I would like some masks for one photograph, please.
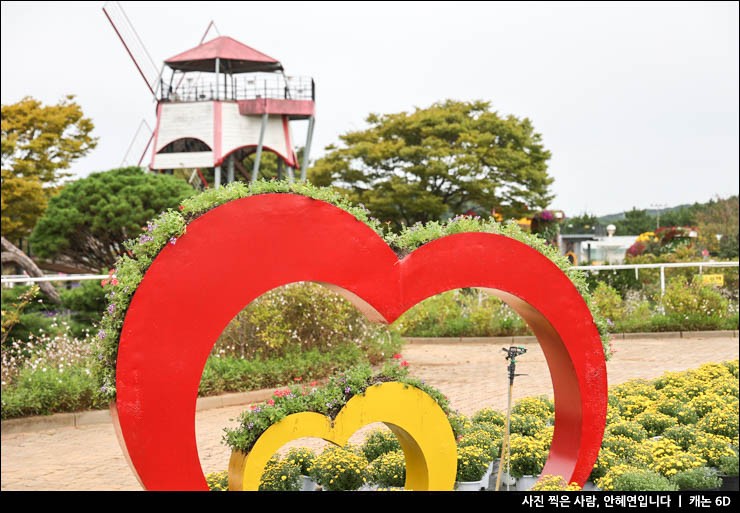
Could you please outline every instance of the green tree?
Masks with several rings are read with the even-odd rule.
[[[9,170],[2,170],[2,187],[0,192],[1,218],[2,233],[8,240],[16,242],[29,235],[35,224],[46,208],[48,199],[40,181],[34,178],[26,178],[15,176]]]
[[[85,155],[97,145],[97,139],[91,136],[94,126],[92,121],[84,116],[81,107],[74,101],[74,95],[68,95],[57,104],[45,106],[39,101],[30,97],[26,97],[16,104],[2,105],[2,136],[1,143],[2,169],[12,171],[13,175],[28,178],[35,178],[45,185],[57,185],[61,179],[70,175],[63,170],[68,169],[72,161]]]
[[[740,202],[738,196],[734,195],[726,199],[716,198],[700,206],[696,216],[696,221],[699,245],[708,248],[712,253],[724,258],[738,258],[738,236],[740,221]],[[717,235],[721,236],[717,241]]]
[[[645,232],[655,231],[656,227],[656,221],[655,217],[649,215],[645,209],[638,209],[633,207],[631,210],[624,213],[625,218],[614,222],[616,229],[616,233],[619,235],[638,235]]]
[[[93,124],[90,119],[84,117],[81,107],[73,101],[74,96],[68,95],[57,104],[46,106],[29,96],[16,103],[2,106],[1,135],[2,189],[2,234],[15,243],[28,236],[47,205],[48,198],[54,194],[61,179],[70,175],[65,172],[74,160],[85,155],[97,145],[97,139],[91,136]]]
[[[591,234],[595,232],[596,227],[600,225],[598,218],[595,215],[584,213],[577,216],[569,217],[565,219],[561,226],[561,233],[566,234]]]
[[[660,222],[661,226],[696,226],[696,217],[697,213],[700,209],[700,205],[696,203],[693,205],[680,207],[667,211],[661,213],[660,218]]]
[[[125,251],[122,243],[128,239],[141,235],[147,221],[163,210],[176,207],[181,200],[193,194],[193,190],[185,181],[169,175],[146,173],[141,168],[129,167],[94,174],[69,184],[56,196],[50,199],[48,208],[37,224],[31,236],[31,244],[35,253],[42,258],[59,259],[93,272],[107,271]]]
[[[381,221],[388,222],[396,230],[405,225],[441,219],[472,211],[487,218],[493,210],[504,217],[520,217],[546,207],[552,198],[548,188],[553,180],[547,173],[547,164],[550,154],[543,146],[529,119],[519,119],[511,115],[504,117],[491,111],[488,101],[463,102],[448,100],[414,112],[367,116],[370,128],[341,135],[342,147],[327,147],[328,153],[309,170],[309,180],[318,185],[334,185],[348,191],[353,200],[362,203]]]

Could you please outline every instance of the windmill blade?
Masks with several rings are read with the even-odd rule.
[[[133,137],[121,162],[120,167],[132,166],[135,165],[140,167],[146,153],[154,137],[154,132],[146,120],[142,119]],[[136,159],[131,159],[132,155],[141,155]],[[143,144],[144,150],[141,150]]]
[[[200,44],[201,44],[205,41],[207,36],[211,29],[215,31],[218,36],[220,36],[220,32],[217,27],[214,21],[212,20],[211,20],[208,25],[199,43]]]
[[[156,98],[156,92],[159,86],[161,71],[156,65],[124,11],[119,2],[116,1],[107,2],[102,9],[117,35],[152,94]]]

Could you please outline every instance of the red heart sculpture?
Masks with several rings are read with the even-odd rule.
[[[607,405],[606,365],[600,338],[587,305],[565,274],[545,256],[524,244],[505,236],[483,233],[460,233],[430,242],[400,260],[380,236],[348,213],[328,203],[292,194],[266,194],[235,200],[214,209],[192,222],[176,245],[167,245],[155,259],[134,295],[122,327],[117,363],[117,398],[112,410],[122,447],[143,487],[155,490],[208,490],[198,457],[195,434],[195,411],[199,382],[208,356],[221,331],[244,306],[271,289],[293,282],[311,281],[337,288],[372,319],[391,323],[414,304],[444,291],[466,287],[480,287],[504,300],[527,321],[543,349],[552,376],[555,404],[555,427],[551,449],[542,474],[556,474],[581,484],[587,479],[598,454],[604,430]]]

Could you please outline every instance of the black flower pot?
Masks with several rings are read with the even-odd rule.
[[[722,480],[722,484],[720,488],[721,491],[740,491],[739,476],[721,476]]]

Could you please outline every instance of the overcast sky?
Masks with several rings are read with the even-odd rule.
[[[446,99],[489,101],[499,114],[530,118],[553,157],[548,164],[556,197],[551,206],[574,216],[585,212],[600,215],[655,205],[676,205],[738,194],[738,157],[739,151],[738,2],[574,3],[394,2],[390,3],[316,2],[120,2],[156,64],[197,44],[211,20],[219,31],[282,61],[288,75],[313,76],[317,86],[317,121],[312,157],[317,157],[344,132],[364,128],[367,114],[407,111]],[[94,152],[72,165],[76,175],[118,167],[142,118],[154,126],[154,102],[102,11],[103,2],[2,2],[1,103],[13,103],[28,95],[52,104],[66,94],[75,94],[84,111],[93,121],[100,141]],[[295,140],[302,141],[306,122],[297,122]]]

